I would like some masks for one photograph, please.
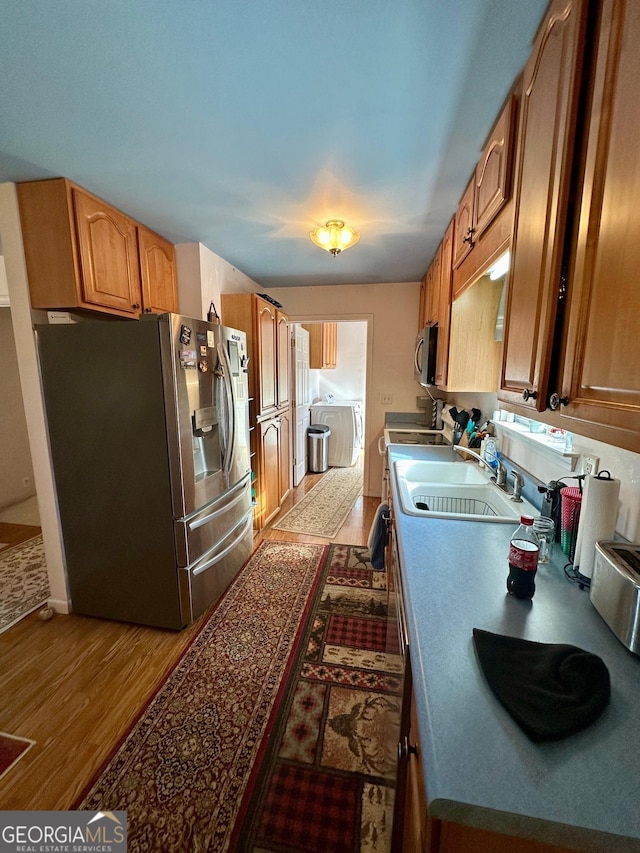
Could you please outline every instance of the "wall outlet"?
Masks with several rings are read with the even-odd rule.
[[[586,475],[597,475],[599,468],[599,458],[592,455],[584,455],[582,462],[582,473]]]
[[[391,405],[393,402],[393,394],[391,393],[384,393],[380,395],[380,401],[382,405]]]

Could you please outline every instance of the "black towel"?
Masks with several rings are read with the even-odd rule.
[[[532,741],[539,742],[560,739],[583,729],[599,717],[608,703],[610,696],[610,679],[607,667],[598,656],[571,645],[539,643],[492,633],[474,627],[473,637],[479,664],[488,683],[499,700]]]
[[[370,550],[370,555],[372,567],[377,570],[383,570],[385,567],[385,549],[388,543],[388,523],[390,519],[390,509],[387,503],[383,503],[378,506],[368,539],[368,546]]]

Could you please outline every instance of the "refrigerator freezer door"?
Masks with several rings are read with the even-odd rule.
[[[244,479],[221,497],[185,519],[180,519],[175,522],[175,534],[177,563],[180,568],[192,565],[205,554],[210,552],[245,515],[251,507],[250,476],[246,475]]]
[[[253,514],[251,508],[228,532],[224,538],[194,564],[180,570],[180,597],[183,610],[183,620],[185,624],[190,623],[221,597],[237,575],[251,553],[253,545]]]

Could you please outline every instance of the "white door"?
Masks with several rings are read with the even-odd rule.
[[[293,445],[294,449],[293,460],[293,485],[297,486],[306,474],[308,466],[307,431],[310,421],[309,358],[309,332],[302,328],[301,324],[294,324],[292,354],[294,383],[293,418],[294,436]]]

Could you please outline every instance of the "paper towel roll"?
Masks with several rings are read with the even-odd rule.
[[[574,561],[574,565],[583,575],[591,579],[595,557],[595,543],[600,540],[606,540],[614,538],[618,509],[618,503],[620,484],[619,479],[595,476],[586,477],[579,522]]]

